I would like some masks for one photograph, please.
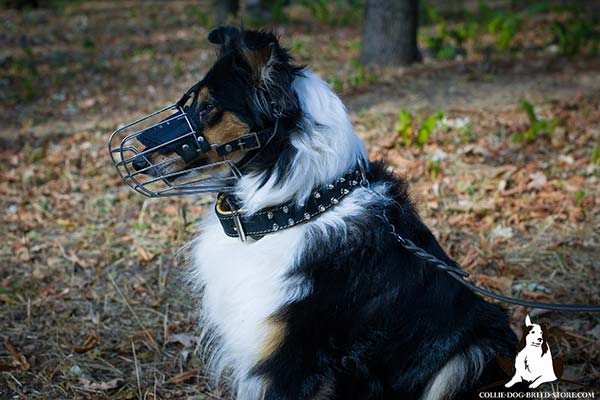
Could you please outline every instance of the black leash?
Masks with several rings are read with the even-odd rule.
[[[578,312],[600,312],[600,305],[578,305],[551,303],[545,303],[519,299],[494,293],[465,280],[470,274],[456,266],[451,266],[419,247],[415,243],[408,239],[404,238],[394,231],[395,229],[392,224],[392,234],[396,239],[400,245],[413,254],[419,257],[431,265],[446,272],[457,281],[471,290],[487,297],[503,302],[520,305],[528,307],[559,311]]]
[[[464,279],[471,275],[462,269],[457,265],[450,265],[439,259],[418,246],[409,239],[403,237],[397,233],[395,227],[383,212],[383,219],[391,228],[391,233],[396,239],[401,246],[411,253],[422,259],[428,264],[448,273],[454,279],[471,290],[482,295],[502,302],[535,308],[559,311],[576,312],[600,312],[600,305],[580,305],[553,303],[545,303],[520,299],[495,293],[482,288]],[[374,194],[383,198],[381,194],[372,189],[364,171],[360,184],[364,187],[367,188]]]

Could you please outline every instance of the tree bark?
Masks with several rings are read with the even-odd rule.
[[[364,65],[405,65],[421,60],[417,45],[418,13],[418,0],[368,0],[367,3],[360,57],[360,62]]]

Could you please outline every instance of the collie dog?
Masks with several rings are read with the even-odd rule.
[[[470,398],[477,388],[504,378],[494,356],[512,357],[517,343],[502,307],[487,302],[399,245],[392,230],[447,263],[454,265],[419,217],[409,197],[407,181],[390,173],[382,162],[369,163],[362,140],[355,134],[346,108],[329,86],[309,69],[297,66],[272,33],[225,26],[212,29],[208,41],[218,45],[218,60],[194,88],[195,102],[189,113],[197,116],[202,140],[215,145],[197,156],[162,164],[162,169],[177,173],[192,165],[216,165],[215,174],[221,177],[231,172],[218,163],[221,154],[239,167],[239,176],[218,199],[215,210],[203,218],[198,236],[191,244],[189,281],[201,304],[201,326],[208,373],[227,387],[230,397],[242,400],[274,399],[447,399]]]
[[[558,379],[555,373],[553,360],[550,348],[547,342],[547,334],[544,326],[532,323],[528,314],[525,323],[525,329],[517,350],[517,355],[515,361],[515,373],[512,379],[504,385],[509,388],[520,382],[529,382],[529,388],[534,389],[547,382],[552,382]]]

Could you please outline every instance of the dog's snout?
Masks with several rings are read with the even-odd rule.
[[[137,171],[139,171],[149,166],[149,164],[146,158],[141,156],[136,156],[132,162],[132,164],[133,168]]]

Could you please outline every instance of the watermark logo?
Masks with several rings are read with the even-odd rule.
[[[587,385],[562,378],[564,367],[562,360],[558,357],[553,357],[545,324],[534,324],[528,314],[525,319],[525,324],[522,336],[517,349],[514,361],[498,354],[497,359],[500,366],[511,379],[507,381],[501,381],[490,384],[478,390],[477,397],[482,399],[593,399],[597,397],[595,392]],[[561,382],[581,387],[584,391],[558,391],[558,387],[542,386],[544,384],[550,384],[556,382]]]
[[[515,371],[514,375],[511,380],[503,386],[509,388],[518,383],[525,382],[529,384],[529,388],[534,389],[545,383],[553,382],[559,379],[562,372],[562,363],[558,360],[553,359],[548,341],[548,337],[545,325],[532,323],[528,314],[525,320],[525,329],[520,341],[514,365]]]

